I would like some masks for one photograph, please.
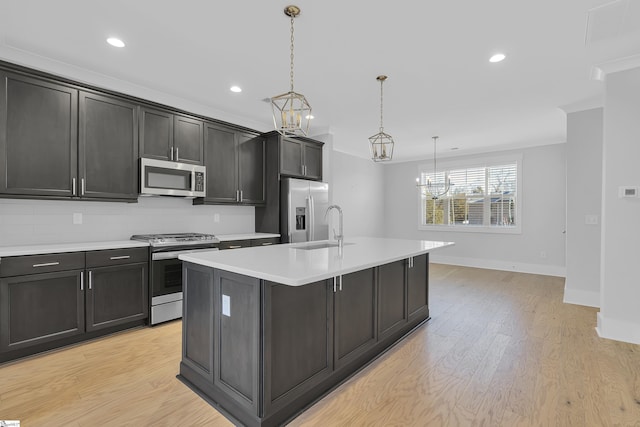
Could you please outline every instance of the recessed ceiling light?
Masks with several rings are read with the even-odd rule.
[[[242,92],[242,89],[238,86],[231,86],[230,88],[230,92],[231,91],[235,93],[239,93]]]
[[[495,63],[503,61],[506,57],[506,55],[502,53],[496,53],[498,54],[494,54],[489,60],[490,62]]]
[[[121,39],[113,37],[111,37],[106,40],[106,42],[113,46],[120,48],[125,47],[125,44]]]
[[[308,115],[304,117],[306,118],[304,119],[312,120],[310,119],[314,119],[314,116],[312,115]]]

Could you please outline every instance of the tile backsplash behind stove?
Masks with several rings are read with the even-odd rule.
[[[0,246],[94,241],[127,240],[134,234],[186,232],[221,234],[250,233],[254,232],[254,208],[250,206],[193,206],[190,199],[163,197],[140,197],[138,203],[130,203],[7,199],[0,199]]]

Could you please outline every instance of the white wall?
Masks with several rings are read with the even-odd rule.
[[[101,202],[0,199],[0,246],[73,242],[127,240],[134,234],[153,233],[194,232],[220,234],[246,233],[254,231],[254,207],[213,206],[192,206],[191,201],[187,199],[164,197],[140,197],[137,204]],[[82,213],[82,224],[73,225],[73,213]],[[221,220],[217,224],[214,220],[216,212]]]
[[[640,257],[640,198],[630,199],[618,197],[618,187],[623,186],[640,186],[640,67],[634,69],[608,74],[605,81],[603,183],[602,201],[603,207],[602,230],[601,277],[601,292],[600,311],[598,315],[598,332],[603,337],[640,344],[640,272],[638,268]]]
[[[505,151],[473,156],[462,156],[446,160],[447,164],[455,165],[456,159],[463,164],[471,159],[501,157],[516,154],[522,154],[522,234],[513,234],[425,231],[418,230],[419,212],[418,193],[415,184],[419,166],[428,162],[424,161],[385,165],[385,223],[388,237],[449,241],[454,241],[456,245],[433,254],[431,259],[436,262],[561,276],[565,274],[565,166],[565,144],[558,144],[525,149]],[[540,257],[543,251],[547,257]]]
[[[584,111],[575,112],[567,114],[567,228],[566,257],[566,276],[564,302],[597,307],[600,305],[600,285],[601,217],[603,126],[603,108],[597,108]],[[587,224],[587,215],[598,222],[594,224]]]
[[[343,209],[345,242],[351,237],[360,236],[381,237],[385,234],[386,223],[384,219],[385,211],[385,200],[384,167],[370,160],[352,156],[341,152],[333,151],[333,180],[332,184],[333,192],[333,203],[340,205]],[[337,231],[337,221],[334,220],[335,226]]]

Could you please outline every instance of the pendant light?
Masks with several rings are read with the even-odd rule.
[[[294,91],[294,19],[301,13],[300,8],[294,5],[290,5],[284,8],[284,14],[290,18],[291,25],[290,62],[290,91],[280,95],[271,98],[274,124],[275,128],[281,135],[288,136],[307,136],[311,117],[311,107],[305,96]]]
[[[451,183],[450,184],[450,179],[446,178],[441,182],[432,182],[430,178],[431,177],[427,177],[427,182],[421,182],[420,178],[416,178],[416,186],[426,193],[424,194],[435,200],[444,195],[449,191]],[[438,136],[433,136],[434,151],[433,160],[433,168],[432,173],[435,179],[437,172],[436,147]]]
[[[374,162],[388,161],[392,159],[394,144],[393,138],[388,134],[385,133],[383,127],[383,83],[388,77],[384,75],[381,75],[376,78],[380,83],[380,125],[379,132],[369,138],[370,144],[371,157]]]

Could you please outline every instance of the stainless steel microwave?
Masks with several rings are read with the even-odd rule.
[[[140,158],[140,195],[160,195],[184,197],[205,197],[206,187],[206,170],[205,166],[169,161],[144,158]]]

